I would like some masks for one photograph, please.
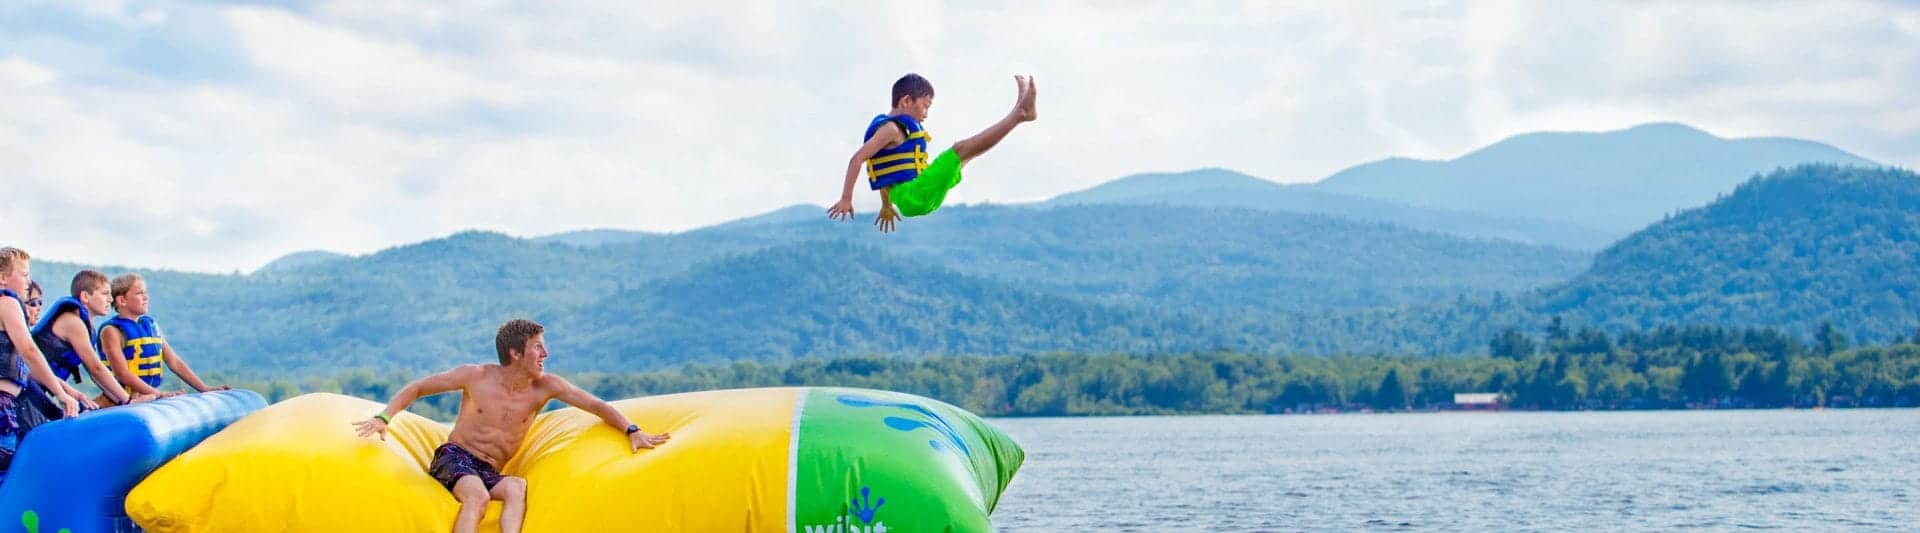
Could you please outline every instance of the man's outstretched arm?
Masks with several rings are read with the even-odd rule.
[[[405,410],[420,397],[433,395],[463,388],[484,373],[484,368],[479,365],[463,365],[447,371],[422,378],[410,383],[397,392],[383,411],[366,420],[354,423],[360,438],[378,433],[384,441],[386,428],[392,417]]]
[[[666,433],[651,435],[641,430],[613,406],[558,376],[548,375],[547,378],[553,380],[556,399],[594,414],[610,425],[627,433],[633,450],[636,451],[642,448],[652,448],[670,439],[670,434]]]

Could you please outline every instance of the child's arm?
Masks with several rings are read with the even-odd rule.
[[[838,220],[842,219],[849,220],[853,219],[852,195],[863,165],[879,151],[904,141],[905,137],[899,127],[883,127],[876,131],[874,136],[859,148],[850,159],[846,171],[842,194],[838,202],[829,209],[830,219]]]
[[[483,375],[485,371],[481,365],[463,365],[447,371],[422,378],[406,385],[393,396],[385,410],[368,419],[354,423],[358,436],[363,437],[378,434],[385,440],[385,432],[392,417],[407,409],[418,398],[460,389]]]
[[[133,395],[162,395],[159,390],[145,383],[134,374],[129,362],[120,350],[104,348],[123,346],[125,341],[124,334],[116,327],[109,326],[101,328],[100,335],[100,344],[107,360],[107,364],[119,383],[125,387]]]
[[[594,414],[610,425],[626,433],[633,451],[643,448],[652,448],[670,439],[670,434],[650,435],[640,430],[613,406],[556,375],[548,374],[542,379],[549,380],[549,390],[553,390],[556,398],[563,402]],[[628,433],[629,428],[635,429]]]
[[[164,339],[161,343],[163,358],[167,367],[197,392],[208,392],[212,390],[231,390],[231,386],[210,387],[203,382],[191,369],[187,363],[171,347]]]
[[[92,410],[101,408],[92,399],[76,388],[62,380],[60,383],[68,395],[75,399],[82,409]]]
[[[62,382],[54,374],[28,332],[25,322],[25,315],[18,304],[10,298],[5,298],[9,301],[0,301],[0,325],[4,325],[6,335],[10,338],[18,355],[25,359],[31,380],[39,382],[57,400],[61,402],[64,416],[71,417],[78,413],[79,407],[77,399],[67,394]]]
[[[91,339],[84,323],[77,317],[71,314],[64,314],[55,321],[53,328],[55,334],[73,346],[88,374],[107,399],[115,405],[123,405],[129,403],[132,397],[119,383],[114,374],[101,360],[91,343]]]
[[[879,191],[882,204],[879,214],[876,218],[875,225],[878,226],[883,233],[889,233],[893,231],[900,217],[894,207],[890,199],[890,192],[891,186],[887,186]]]

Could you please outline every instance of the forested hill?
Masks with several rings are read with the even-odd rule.
[[[1780,327],[1807,336],[1822,322],[1828,320],[1854,337],[1876,342],[1911,333],[1920,320],[1920,175],[1896,169],[1809,165],[1776,172],[1750,181],[1718,201],[1660,222],[1601,252],[1588,272],[1548,292],[1540,310],[1619,329],[1674,323]]]
[[[1658,222],[1591,257],[1561,249],[1427,233],[1392,225],[1270,210],[1115,204],[1052,207],[955,207],[905,223],[896,235],[785,210],[758,220],[675,234],[583,234],[572,240],[524,239],[473,231],[359,257],[324,257],[242,276],[149,272],[155,311],[176,347],[201,370],[257,377],[334,372],[341,368],[419,369],[492,359],[492,329],[509,317],[532,317],[552,326],[555,371],[657,369],[691,361],[764,360],[867,355],[1011,354],[1060,351],[1158,353],[1222,348],[1258,354],[1325,353],[1457,354],[1484,351],[1495,334],[1511,327],[1534,332],[1557,316],[1572,326],[1596,325],[1615,332],[1682,324],[1778,328],[1806,338],[1825,321],[1868,343],[1912,333],[1920,318],[1920,180],[1908,171],[1813,165],[1757,177],[1710,204]],[[42,259],[33,272],[58,294],[77,266]]]
[[[1376,333],[1338,318],[1343,310],[1374,310],[1515,292],[1569,278],[1588,263],[1585,254],[1503,241],[1465,239],[1373,223],[1265,210],[1116,205],[1057,208],[956,207],[906,223],[898,234],[881,235],[868,224],[830,223],[823,215],[629,239],[605,234],[579,244],[470,232],[359,257],[337,258],[242,276],[150,272],[154,311],[175,344],[199,368],[254,375],[361,367],[424,367],[491,359],[493,327],[513,316],[532,316],[554,327],[555,369],[623,370],[660,367],[693,360],[758,359],[871,354],[997,353],[1064,350],[1169,351],[1223,347],[1263,352],[1320,351],[1369,344]],[[36,276],[61,287],[77,266],[41,261]]]
[[[898,233],[884,236],[865,224],[833,223],[821,217],[801,222],[697,232],[686,237],[717,245],[760,248],[823,240],[848,240],[926,263],[1043,292],[1087,298],[1110,303],[1137,303],[1184,310],[1224,309],[1234,313],[1388,307],[1417,302],[1449,301],[1459,296],[1521,290],[1567,279],[1587,267],[1589,255],[1554,248],[1483,239],[1468,239],[1334,217],[1234,208],[1197,208],[1133,205],[1105,205],[1033,209],[1006,207],[958,208],[907,221]]]
[[[1596,250],[1614,242],[1623,232],[1597,230],[1571,223],[1541,219],[1526,219],[1412,205],[1407,203],[1328,191],[1310,184],[1281,184],[1225,169],[1203,169],[1184,172],[1129,175],[1088,189],[1065,194],[1038,204],[1047,207],[1086,205],[1161,205],[1216,208],[1231,207],[1326,215],[1354,220],[1391,224],[1425,231],[1478,238],[1493,238],[1579,250]]]
[[[1220,343],[1219,332],[1228,329],[1211,320],[1212,313],[1184,313],[1140,305],[1106,304],[1029,289],[960,273],[936,263],[889,253],[871,246],[825,241],[775,247],[708,263],[633,290],[619,292],[591,307],[591,314],[555,317],[596,354],[613,357],[596,367],[653,366],[692,360],[756,359],[774,360],[835,354],[993,354],[1042,352],[1062,349],[1135,352],[1195,349]]]

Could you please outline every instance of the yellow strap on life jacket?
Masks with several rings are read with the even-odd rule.
[[[902,171],[911,170],[919,171],[926,169],[928,165],[925,152],[921,151],[897,154],[875,159],[869,161],[867,168],[870,180],[876,180],[880,177]],[[911,160],[912,164],[901,164],[882,169],[876,169],[875,167],[884,164],[891,164],[897,162],[902,162]]]
[[[927,167],[925,161],[916,160],[915,164],[911,165],[900,165],[885,169],[876,171],[870,168],[869,173],[870,179],[876,179],[883,176],[903,171],[912,170],[918,171],[923,170]]]
[[[876,179],[882,176],[908,170],[913,170],[914,166],[908,166],[904,165],[893,168],[876,172],[869,170],[870,179]]]
[[[924,158],[924,152],[916,151],[897,154],[871,159],[868,165],[870,169],[875,166],[883,165],[892,162],[912,159],[916,160]]]
[[[125,341],[126,348],[133,348],[135,352],[133,356],[128,362],[136,376],[153,376],[160,375],[164,355],[163,351],[157,350],[150,355],[141,354],[143,346],[164,344],[164,339],[159,337],[143,337]],[[153,368],[143,368],[151,364]]]

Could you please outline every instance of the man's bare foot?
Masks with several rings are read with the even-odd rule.
[[[1036,91],[1031,76],[1020,76],[1016,75],[1015,79],[1019,89],[1019,95],[1013,115],[1022,122],[1037,120]]]

